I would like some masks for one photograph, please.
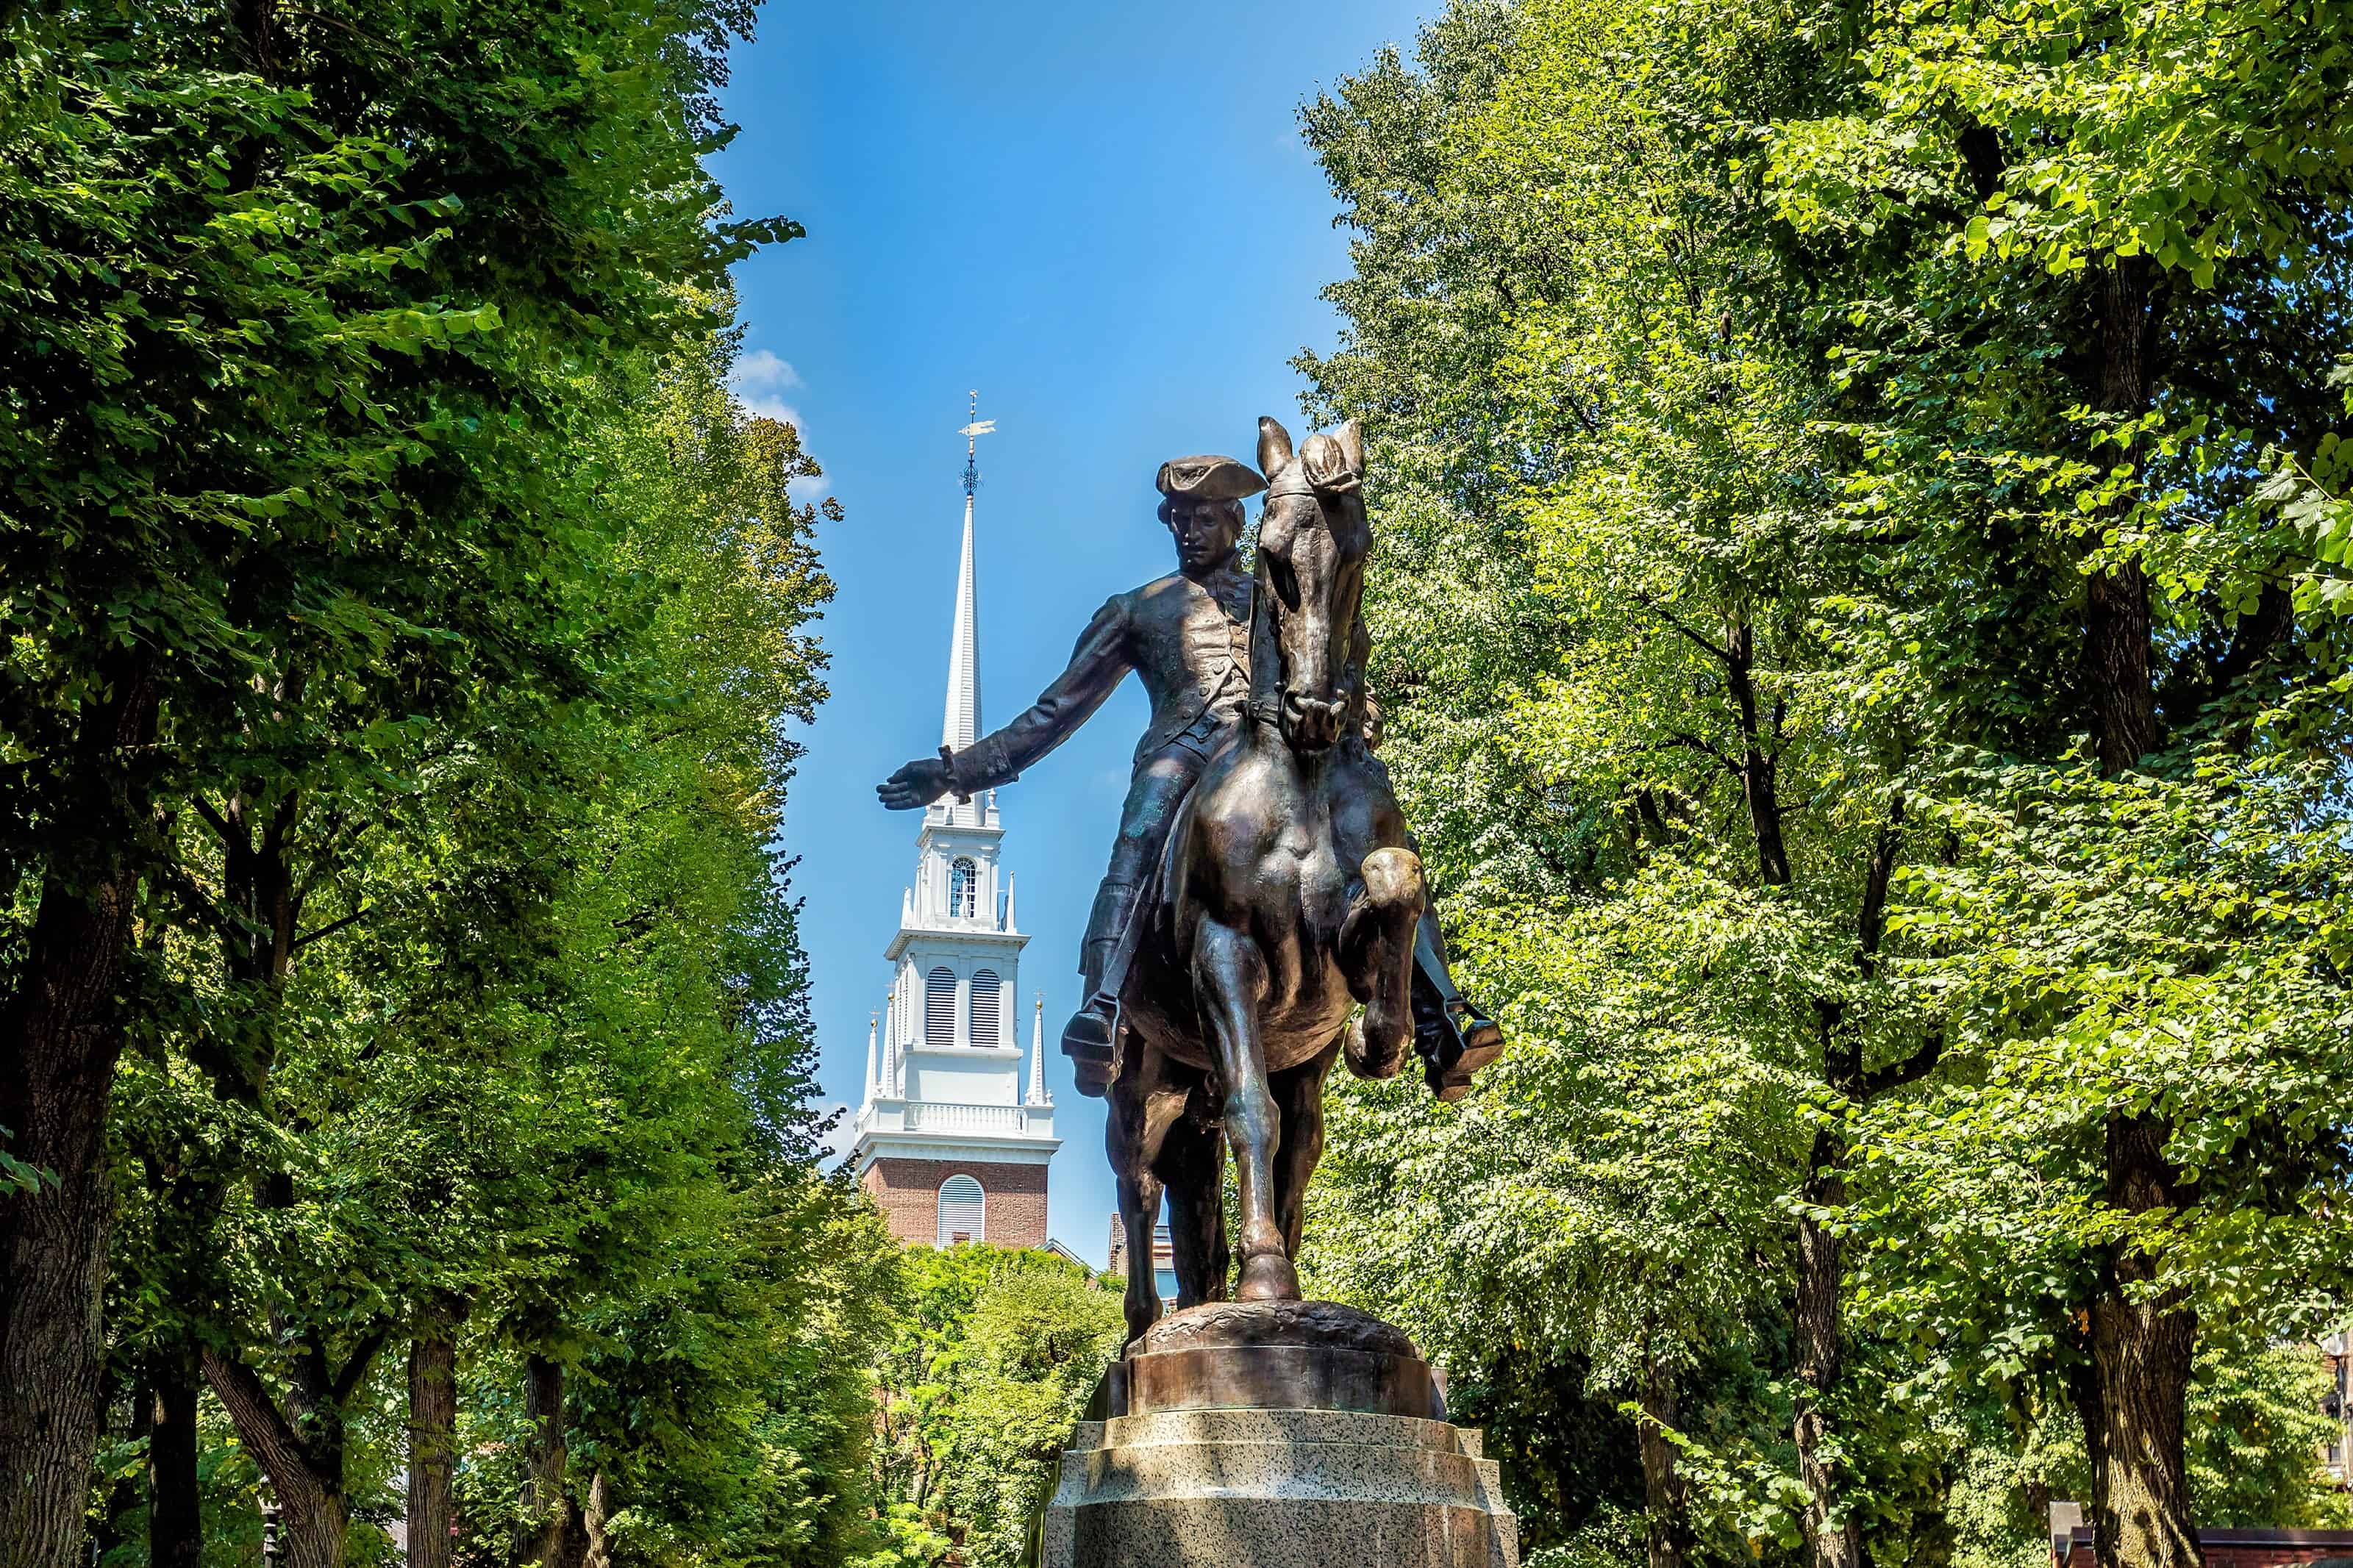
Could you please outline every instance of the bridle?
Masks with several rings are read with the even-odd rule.
[[[1296,498],[1315,503],[1319,519],[1324,517],[1324,497],[1351,494],[1361,489],[1360,476],[1345,472],[1320,485],[1308,478],[1304,460],[1296,460],[1284,468],[1265,491],[1266,503]],[[1281,718],[1280,680],[1266,697],[1253,696],[1245,706],[1249,719],[1280,731]],[[1265,595],[1274,605],[1258,605],[1259,595],[1254,594],[1253,614],[1276,615],[1280,595]],[[1280,636],[1270,622],[1270,639],[1280,656]],[[1255,658],[1257,637],[1252,636],[1252,654]],[[1254,669],[1252,686],[1258,684]]]

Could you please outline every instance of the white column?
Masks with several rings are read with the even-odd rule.
[[[870,1030],[864,1081],[864,1098],[870,1101],[873,1099],[879,1073],[878,1041],[877,1030],[881,1014],[870,1014]]]
[[[955,1021],[953,1037],[955,1045],[961,1048],[969,1048],[973,1043],[970,1028],[971,980],[968,974],[959,973],[956,979]]]

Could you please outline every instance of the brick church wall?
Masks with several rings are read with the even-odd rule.
[[[903,1242],[933,1246],[937,1241],[938,1188],[952,1175],[967,1174],[983,1186],[987,1241],[999,1246],[1039,1247],[1047,1242],[1047,1166],[953,1160],[919,1160],[886,1157],[875,1160],[861,1177],[861,1184],[882,1211],[893,1235]]]

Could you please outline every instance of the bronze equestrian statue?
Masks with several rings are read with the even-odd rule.
[[[1267,479],[1227,457],[1166,463],[1157,478],[1181,570],[1105,604],[1081,638],[1069,667],[1029,710],[963,752],[906,763],[878,789],[884,804],[900,810],[1008,783],[1084,721],[1133,668],[1153,700],[1109,873],[1097,896],[1082,957],[1089,995],[1063,1036],[1082,1091],[1112,1094],[1110,1144],[1131,1247],[1128,1327],[1137,1336],[1158,1316],[1149,1241],[1166,1185],[1182,1306],[1226,1296],[1220,1132],[1238,1160],[1243,1299],[1294,1299],[1302,1199],[1321,1145],[1321,1085],[1335,1056],[1365,1076],[1390,1076],[1416,1045],[1433,1091],[1452,1100],[1501,1048],[1501,1032],[1453,986],[1416,856],[1367,731],[1377,721],[1362,687],[1368,644],[1358,614],[1370,534],[1361,493],[1363,453],[1356,426],[1310,437],[1297,454],[1279,423],[1261,419],[1259,458]],[[1254,585],[1237,563],[1242,499],[1268,486]]]

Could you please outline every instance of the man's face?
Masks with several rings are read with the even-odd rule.
[[[1181,570],[1190,574],[1212,569],[1229,559],[1236,549],[1241,528],[1240,508],[1229,503],[1175,499],[1169,505],[1169,525],[1175,541]]]

